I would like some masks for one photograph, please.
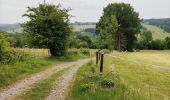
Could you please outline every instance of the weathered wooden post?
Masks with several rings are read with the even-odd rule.
[[[100,59],[100,72],[103,72],[103,64],[104,54],[103,53],[99,56],[101,56]]]
[[[96,55],[96,65],[98,65],[98,54],[99,52],[97,50]]]

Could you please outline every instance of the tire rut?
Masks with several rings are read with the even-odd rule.
[[[20,82],[17,82],[10,86],[5,89],[4,88],[1,92],[0,90],[0,100],[11,100],[16,97],[16,96],[20,94],[24,91],[29,89],[30,87],[31,89],[31,86],[39,81],[47,78],[57,72],[65,68],[67,68],[81,63],[85,61],[89,61],[89,59],[83,59],[85,60],[80,60],[72,62],[67,62],[59,64],[44,71],[31,75],[31,76],[19,81]],[[73,69],[75,69],[74,67]]]
[[[69,91],[69,88],[71,84],[69,83],[72,83],[74,78],[74,76],[79,68],[86,63],[90,61],[91,60],[85,60],[80,62],[78,62],[80,63],[76,65],[71,69],[64,74],[55,82],[54,87],[51,91],[49,95],[44,99],[47,100],[65,100],[66,97]]]

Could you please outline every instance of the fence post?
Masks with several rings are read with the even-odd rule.
[[[103,60],[104,56],[103,52],[100,56],[100,72],[103,72]]]
[[[96,65],[98,65],[98,56],[99,52],[97,50],[96,52]]]

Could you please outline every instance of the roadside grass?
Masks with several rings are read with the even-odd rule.
[[[27,52],[30,50],[26,50],[22,53],[26,53],[30,54],[26,57],[26,60],[22,61],[18,61],[14,63],[6,64],[1,64],[0,67],[0,90],[23,78],[32,74],[35,73],[39,72],[55,65],[56,64],[64,62],[75,61],[79,59],[90,58],[90,56],[81,54],[75,55],[69,55],[58,57],[53,57],[47,56],[47,50],[45,50],[46,52],[42,51],[40,52],[40,48],[38,53],[37,50],[38,49],[31,49],[32,53],[31,53]],[[45,55],[41,54],[43,52],[44,52]],[[37,53],[33,53],[34,51]],[[20,50],[19,52],[21,52]],[[32,55],[33,54],[35,55]],[[42,56],[39,56],[40,55]]]
[[[129,88],[124,81],[120,81],[121,79],[118,74],[114,74],[114,73],[110,71],[110,66],[106,65],[109,64],[111,64],[110,60],[107,58],[106,57],[105,61],[108,62],[104,67],[104,71],[102,75],[99,72],[99,67],[94,64],[94,62],[92,62],[80,68],[76,76],[76,78],[71,90],[67,98],[67,100],[143,100],[138,91],[134,89],[134,90]]]
[[[60,76],[68,70],[70,69],[68,68],[66,68],[62,70],[58,72],[57,72],[53,75],[46,79],[42,80],[34,85],[33,84],[33,88],[31,88],[31,90],[26,91],[17,97],[17,99],[22,100],[42,100],[47,96],[48,96],[49,93],[58,77]]]
[[[79,70],[76,77],[75,81],[69,94],[67,98],[67,100],[169,100],[170,98],[170,77],[169,79],[170,71],[170,64],[169,60],[170,56],[170,51],[142,51],[140,52],[135,52],[131,53],[125,52],[113,52],[112,54],[106,55],[105,54],[104,65],[104,71],[102,76],[100,76],[99,71],[99,67],[97,67],[94,63],[88,64],[81,68]],[[111,80],[114,84],[114,86],[110,88],[103,88],[101,84],[104,80]],[[109,70],[112,69],[109,67],[114,67],[114,71]]]

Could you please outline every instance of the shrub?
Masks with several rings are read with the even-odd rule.
[[[90,50],[89,49],[81,48],[80,49],[80,53],[84,55],[90,55]]]
[[[9,57],[10,48],[9,47],[9,43],[7,42],[5,37],[3,33],[0,33],[0,62],[4,62],[2,61],[7,60],[5,59]]]
[[[89,83],[82,83],[84,84],[80,85],[81,89],[82,92],[86,92],[90,91],[90,90],[93,85],[93,83],[91,82]]]
[[[106,79],[106,78],[101,81],[101,86],[105,88],[110,88],[115,86],[113,85],[115,85],[113,80],[111,79]]]

